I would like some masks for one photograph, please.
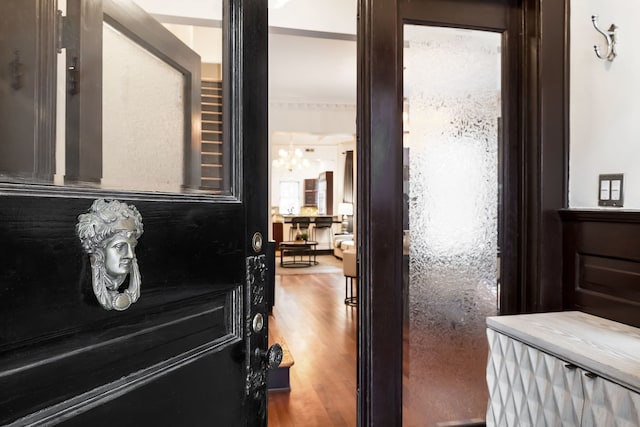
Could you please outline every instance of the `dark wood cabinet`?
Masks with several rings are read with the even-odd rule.
[[[283,240],[283,225],[285,225],[281,222],[274,222],[272,225],[273,240],[275,241],[276,248],[279,247],[280,242],[284,241]]]
[[[317,198],[317,187],[318,179],[304,179],[304,207],[318,207]]]

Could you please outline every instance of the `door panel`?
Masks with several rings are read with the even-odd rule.
[[[267,131],[266,108],[267,23],[266,2],[225,2],[227,59],[225,103],[228,116],[229,169],[233,171],[226,196],[103,191],[89,186],[68,187],[18,183],[13,178],[0,181],[0,335],[0,424],[21,425],[111,425],[116,421],[125,425],[203,425],[256,426],[266,424],[266,351],[268,326],[254,327],[254,315],[267,319],[265,244],[255,235],[267,236]],[[99,304],[93,291],[94,273],[76,232],[79,215],[87,212],[95,199],[115,199],[138,208],[145,229],[134,248],[141,279],[140,298],[124,311],[107,310]],[[93,159],[101,157],[86,136],[79,138],[84,154]],[[95,6],[95,0],[81,3]],[[28,34],[36,28],[23,28]]]
[[[141,378],[160,376],[199,358],[190,353],[216,353],[217,364],[227,367],[222,372],[244,372],[242,320],[244,310],[242,292],[245,272],[243,244],[243,223],[233,218],[243,217],[241,204],[192,203],[133,201],[142,215],[145,230],[136,249],[142,280],[140,300],[125,311],[107,311],[98,304],[92,289],[91,268],[75,234],[78,213],[85,212],[92,199],[3,196],[1,234],[5,243],[0,251],[0,282],[5,284],[0,309],[6,319],[0,326],[3,387],[0,400],[6,410],[0,411],[0,421],[7,422],[81,393],[92,392],[104,384],[109,384],[101,393],[101,400],[113,394],[112,388],[122,386],[120,379],[126,377],[126,384],[139,382]],[[210,392],[230,387],[244,389],[244,375],[239,375],[235,382],[209,383]],[[229,404],[221,407],[236,413],[239,401],[235,408]],[[192,389],[181,393],[188,397]]]
[[[0,278],[13,298],[0,300],[0,311],[11,310],[13,315],[0,326],[3,339],[0,349],[18,348],[32,342],[41,342],[101,328],[108,324],[118,326],[135,321],[136,316],[148,311],[158,311],[179,307],[189,300],[227,292],[240,285],[244,272],[244,260],[242,244],[242,222],[233,219],[240,216],[241,205],[165,203],[161,208],[157,202],[133,202],[142,214],[145,231],[136,249],[136,254],[142,275],[144,298],[132,306],[145,311],[130,310],[120,313],[106,311],[98,305],[91,287],[91,270],[89,260],[82,250],[75,232],[78,215],[86,211],[92,200],[80,198],[69,199],[4,196],[3,201],[3,220],[0,227],[5,237],[2,250]],[[15,299],[28,302],[35,301],[40,305],[16,306]],[[24,271],[28,271],[29,275],[20,275],[19,283],[11,280]],[[39,316],[42,322],[29,322]],[[74,283],[74,286],[60,286],[64,283]]]
[[[128,389],[125,395],[118,395],[112,400],[93,407],[87,412],[74,416],[61,425],[66,426],[113,426],[115,420],[120,419],[121,425],[140,426],[150,425],[152,419],[154,426],[210,426],[215,425],[226,426],[249,425],[250,413],[243,414],[241,404],[244,398],[244,387],[234,379],[243,371],[227,357],[220,353],[213,353],[187,362],[183,367],[146,380],[137,388]],[[156,413],[162,413],[162,417],[155,417]],[[132,403],[136,408],[135,412],[131,410]],[[162,410],[158,408],[170,408],[170,410]],[[223,412],[219,408],[227,408]],[[188,394],[182,391],[189,390]]]

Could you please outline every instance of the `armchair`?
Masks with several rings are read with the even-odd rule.
[[[355,243],[353,234],[338,234],[334,236],[333,249],[334,256],[339,259],[343,259],[343,254],[344,250],[349,249],[355,249]]]

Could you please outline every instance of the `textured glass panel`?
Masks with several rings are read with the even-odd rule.
[[[485,334],[485,316],[497,314],[498,280],[497,276],[498,254],[498,123],[501,112],[500,86],[501,74],[501,35],[496,33],[410,25],[405,25],[404,73],[405,119],[405,207],[408,211],[408,228],[405,232],[408,256],[406,267],[408,294],[406,306],[408,330],[405,343],[404,425],[434,426],[438,423],[485,418],[488,397],[485,377],[488,349]]]
[[[180,191],[183,181],[183,161],[185,140],[184,105],[185,81],[181,73],[105,23],[103,41],[103,178],[102,183],[105,188],[130,189],[145,191]]]

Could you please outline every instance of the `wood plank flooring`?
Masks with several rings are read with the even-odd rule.
[[[269,393],[268,412],[269,427],[291,427],[296,426],[313,427],[356,426],[357,307],[347,306],[343,303],[345,283],[342,273],[276,275],[276,304],[269,319],[270,334],[282,336],[288,346],[294,361],[290,371],[291,392],[275,391]],[[459,337],[465,328],[451,329],[451,325],[444,325],[434,330],[415,330],[411,332],[415,341],[428,343],[428,352],[412,352],[407,338],[404,343],[404,379],[403,384],[404,426],[413,427],[456,425],[475,426],[482,425],[488,397],[484,378],[488,348],[483,333]]]
[[[273,391],[269,393],[268,410],[269,427],[286,427],[299,426],[312,427],[356,426],[357,308],[344,305],[344,275],[336,273],[312,275],[276,275],[276,304],[269,319],[269,327],[283,337],[291,352],[294,362],[290,372],[291,391]]]

